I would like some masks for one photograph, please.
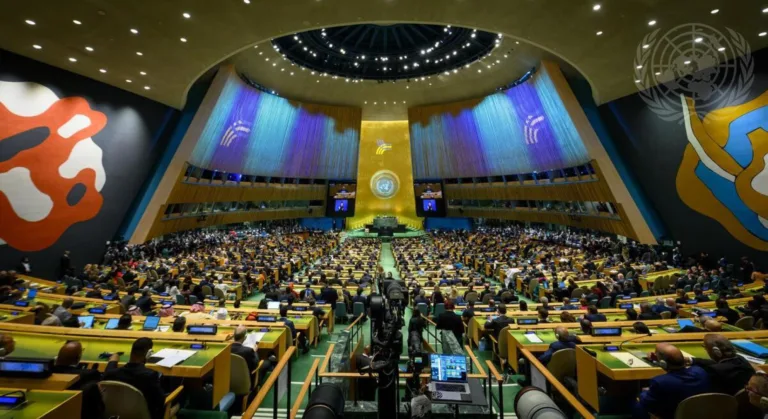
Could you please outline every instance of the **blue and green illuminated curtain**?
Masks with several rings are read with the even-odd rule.
[[[523,173],[575,166],[587,162],[589,158],[587,151],[558,94],[549,76],[544,69],[540,69],[531,79],[511,89],[479,99],[440,105],[410,108],[409,113],[411,145],[414,175],[415,179],[486,176]]]
[[[261,176],[336,179],[356,179],[361,119],[361,110],[357,108],[299,103],[253,89],[233,74],[229,78],[192,154],[190,164],[215,170]]]

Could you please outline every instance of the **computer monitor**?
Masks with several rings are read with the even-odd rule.
[[[92,316],[78,316],[78,321],[83,324],[83,328],[85,328],[89,329],[93,327],[94,317],[94,316],[90,315]]]
[[[159,325],[160,317],[156,316],[147,316],[144,323],[143,322],[142,330],[148,331],[149,330],[153,330],[157,329],[158,325]]]
[[[280,303],[279,301],[269,301],[271,302],[267,302],[267,309],[279,309],[281,304]]]
[[[467,382],[467,370],[466,357],[462,355],[456,355],[434,354],[430,354],[431,372],[432,381],[439,382]]]
[[[678,325],[681,329],[687,326],[695,327],[694,326],[694,324],[692,320],[690,319],[678,319],[677,321]]]
[[[117,318],[112,318],[110,319],[109,319],[105,327],[106,330],[113,330],[117,328],[119,323],[119,319]]]

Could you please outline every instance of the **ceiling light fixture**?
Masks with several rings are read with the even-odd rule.
[[[136,55],[141,56],[143,56],[143,53],[139,51],[138,52],[137,50]]]
[[[132,83],[132,80],[128,79],[126,79],[127,84],[128,83]]]
[[[648,49],[650,46],[649,44],[645,44],[641,47],[644,49]]]
[[[719,50],[717,51],[722,52],[726,50],[726,49],[725,47],[721,47],[717,49]]]
[[[703,38],[702,37],[698,37],[697,39],[696,37],[694,41],[697,43],[701,43],[703,40]]]
[[[761,11],[764,13],[768,13],[768,8],[765,8]]]
[[[74,18],[73,23],[77,25],[81,25],[82,23],[82,22],[76,19],[75,20]]]
[[[140,32],[137,29],[133,28],[132,29],[131,27],[130,32],[134,34],[138,34]]]
[[[719,9],[713,9],[710,13],[714,15],[715,14],[719,13]]]
[[[636,78],[635,83],[641,83],[641,80],[637,79]]]
[[[661,72],[656,72],[655,74],[656,76],[660,76],[661,74]]]
[[[38,49],[38,50],[42,49],[42,46],[38,45],[39,44],[34,44],[33,47],[34,49]]]
[[[36,25],[36,22],[32,20],[27,19],[26,21],[25,19],[25,23],[27,23],[27,24],[32,26]]]
[[[144,86],[145,91],[146,90],[150,90],[150,86]]]
[[[684,62],[685,65],[690,65],[691,63],[691,61],[689,60],[687,60],[685,61]]]
[[[643,67],[642,65],[639,65],[635,68],[640,69],[644,68]]]
[[[593,10],[595,11],[599,11],[601,9],[601,5],[600,4],[596,4],[593,6]]]
[[[103,69],[98,70],[102,73],[106,73],[107,71],[107,70],[102,68]]]
[[[95,50],[92,47],[88,46],[86,46],[85,49],[90,52],[92,52]]]
[[[760,37],[764,37],[764,36],[768,35],[768,32],[762,32],[758,34]]]
[[[140,71],[140,75],[145,76],[146,76],[147,73],[143,71]]]
[[[244,0],[242,1],[246,4],[250,4],[250,0]]]
[[[71,62],[77,62],[77,59],[73,57],[70,57],[69,60]]]
[[[652,26],[656,25],[657,21],[656,20],[652,20],[648,22],[648,26]]]
[[[182,14],[183,17],[187,19],[191,18],[191,17],[190,13],[185,12],[185,13]]]
[[[596,32],[597,37],[598,36],[601,36],[603,33],[603,31],[600,31]]]
[[[180,40],[181,42],[186,43],[187,41],[187,39],[183,37],[181,37]]]

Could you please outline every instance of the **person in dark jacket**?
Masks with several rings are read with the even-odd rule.
[[[713,391],[720,392],[730,395],[734,395],[745,387],[755,370],[747,360],[738,355],[734,347],[730,341],[722,335],[718,334],[707,334],[704,338],[704,345],[708,355],[712,359],[693,358],[687,361],[692,365],[696,365],[701,367],[709,374],[713,387]]]
[[[579,341],[578,337],[570,335],[567,328],[563,326],[559,326],[555,328],[555,333],[557,340],[551,344],[545,353],[541,355],[538,359],[542,364],[547,365],[556,351],[564,349],[574,349]]]
[[[71,374],[79,376],[78,380],[71,386],[67,389],[82,391],[83,399],[81,411],[81,416],[85,418],[97,417],[101,417],[104,410],[104,406],[98,386],[98,383],[101,379],[101,374],[98,370],[85,368],[80,365],[83,351],[81,343],[77,341],[68,341],[60,348],[52,372],[59,374]],[[120,357],[116,354],[113,354],[108,361],[117,363]]]
[[[247,329],[241,325],[235,329],[233,337],[233,342],[231,346],[231,353],[241,357],[246,361],[249,372],[253,371],[257,368],[259,360],[257,354],[257,347],[248,347],[243,345],[247,334]]]
[[[145,364],[152,355],[153,341],[149,338],[143,337],[138,339],[133,343],[130,355],[129,362],[122,367],[118,368],[117,361],[110,361],[103,376],[104,380],[123,382],[136,388],[141,392],[145,399],[152,419],[161,419],[164,417],[165,403],[165,393],[160,384],[160,374],[156,371],[146,368]]]
[[[464,324],[461,317],[456,314],[454,310],[454,306],[452,301],[448,299],[445,304],[446,310],[437,317],[436,322],[436,329],[443,330],[449,330],[453,332],[459,345],[463,343]]]

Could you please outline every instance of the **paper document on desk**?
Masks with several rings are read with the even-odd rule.
[[[170,368],[184,361],[186,359],[180,356],[170,356],[164,358],[156,363],[154,364],[156,365],[164,367]]]
[[[525,336],[527,340],[531,343],[543,343],[542,339],[537,336],[537,335],[532,333],[530,334],[526,333]]]
[[[167,332],[170,328],[170,326],[159,326],[156,330],[156,331],[161,332]]]
[[[197,351],[189,350],[175,349],[165,348],[156,353],[153,354],[153,357],[164,358],[162,359],[169,358],[179,358],[183,361],[194,355]]]
[[[686,352],[681,350],[682,355],[686,358],[690,358],[691,359],[695,357],[689,353]]]
[[[243,341],[243,346],[249,347],[253,347],[257,344],[259,343],[266,333],[262,332],[254,332],[248,334],[244,342]]]
[[[610,355],[621,361],[628,366],[632,368],[650,368],[653,367],[641,359],[634,355],[626,352],[610,352]]]

